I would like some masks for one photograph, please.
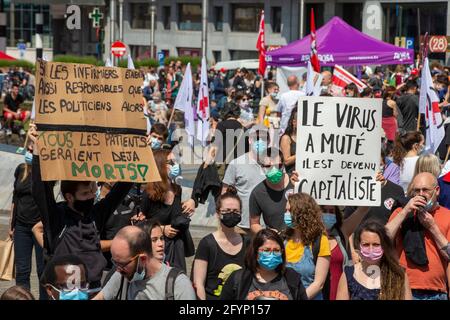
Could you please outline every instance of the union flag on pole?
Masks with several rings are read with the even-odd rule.
[[[266,68],[266,64],[265,57],[266,53],[265,44],[265,39],[264,30],[265,26],[264,21],[264,11],[262,11],[261,16],[261,18],[259,27],[258,40],[257,38],[256,48],[259,52],[259,66],[258,73],[263,76],[265,72]]]
[[[426,150],[435,153],[444,137],[445,137],[445,133],[444,124],[439,106],[439,98],[433,86],[433,82],[429,67],[429,63],[428,58],[425,58],[423,65],[421,83],[419,105],[419,113],[425,114],[426,130]]]
[[[311,22],[310,26],[311,32],[311,56],[310,60],[314,71],[320,73],[320,66],[317,52],[316,41],[316,33],[314,15],[314,11],[311,7]]]
[[[197,139],[201,141],[203,146],[205,146],[207,141],[208,136],[210,127],[209,124],[210,111],[209,106],[209,91],[207,73],[206,59],[203,56],[202,60],[201,71],[200,84],[197,105],[197,114],[198,118],[197,127]]]

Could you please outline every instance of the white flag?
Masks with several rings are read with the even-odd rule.
[[[308,61],[307,70],[306,94],[306,95],[311,96],[320,96],[321,89],[322,75],[318,73],[313,70],[312,65],[310,61]]]
[[[191,69],[190,63],[188,63],[185,71],[184,76],[177,95],[176,99],[174,103],[174,108],[184,112],[185,129],[188,134],[189,138],[189,144],[193,147],[193,143],[195,134],[194,113],[192,103],[193,89],[193,85]]]
[[[210,111],[209,106],[209,91],[208,82],[206,60],[204,56],[202,59],[201,74],[199,92],[197,104],[197,115],[198,119],[197,126],[197,139],[201,141],[203,146],[205,146],[208,137],[210,125],[209,124]]]
[[[130,54],[128,56],[128,61],[127,68],[130,69],[135,69],[134,63]]]
[[[425,58],[424,65],[422,72],[419,106],[419,112],[425,114],[426,134],[426,150],[435,153],[445,135],[444,124],[439,106],[439,98],[437,93],[434,88],[429,66],[428,58]]]
[[[105,66],[106,67],[113,67],[112,63],[109,57],[106,59]]]

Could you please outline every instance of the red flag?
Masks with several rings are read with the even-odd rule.
[[[311,9],[311,23],[310,27],[311,31],[311,58],[310,58],[314,71],[319,73],[320,71],[320,66],[318,57],[317,53],[316,42],[316,32],[315,27],[314,12],[312,8]]]
[[[262,11],[257,42],[256,47],[256,48],[259,52],[259,66],[258,73],[263,76],[264,76],[265,71],[266,67],[265,55],[266,55],[264,31],[264,25],[265,27],[264,20],[264,11]]]

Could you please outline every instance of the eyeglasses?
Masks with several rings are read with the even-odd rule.
[[[79,286],[76,286],[72,283],[58,284],[57,282],[55,285],[49,284],[54,289],[57,291],[72,291],[76,289],[80,290],[81,291],[88,291],[89,289],[89,282],[88,284],[85,280],[84,282],[79,283]]]
[[[416,195],[418,195],[422,193],[426,193],[429,194],[431,193],[435,190],[436,186],[434,186],[434,187],[430,189],[431,188],[416,188],[412,189],[412,193]]]
[[[280,248],[272,248],[274,249],[268,248],[262,248],[258,249],[258,252],[271,253],[280,254],[282,252]]]
[[[119,269],[124,270],[130,263],[140,256],[140,254],[137,254],[127,262],[125,263],[120,263],[116,262],[112,257],[111,260],[111,261],[114,267],[115,265],[116,269]]]

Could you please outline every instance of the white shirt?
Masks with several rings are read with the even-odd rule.
[[[278,107],[277,108],[280,113],[281,111],[281,119],[280,126],[281,134],[283,134],[287,127],[288,123],[292,110],[297,104],[299,98],[306,95],[303,91],[295,90],[290,90],[282,94],[278,103]]]
[[[400,174],[400,186],[404,189],[405,195],[407,192],[408,187],[414,176],[415,166],[419,156],[415,156],[413,157],[405,157],[404,160],[403,166],[401,167]]]

